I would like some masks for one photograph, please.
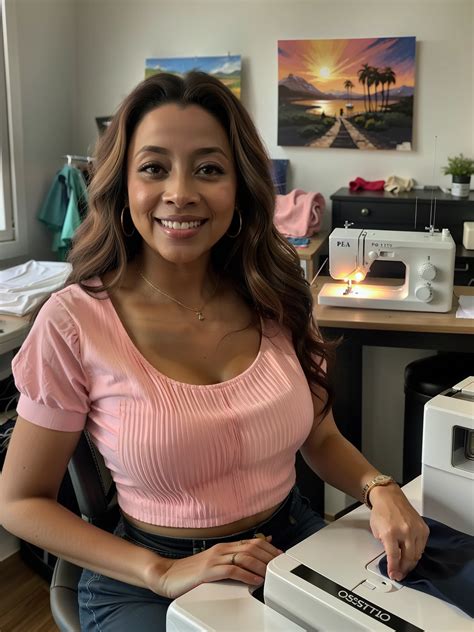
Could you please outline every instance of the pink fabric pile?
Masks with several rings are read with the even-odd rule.
[[[274,218],[274,223],[276,227],[283,235],[291,237],[310,237],[320,229],[323,214],[325,207],[325,202],[324,198],[320,193],[308,192],[299,189],[295,189],[285,195],[276,195],[276,202]]]

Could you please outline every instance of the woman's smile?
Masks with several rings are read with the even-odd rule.
[[[188,239],[193,237],[198,234],[200,230],[205,224],[208,221],[207,218],[203,219],[196,218],[192,216],[186,216],[182,217],[178,216],[172,216],[165,218],[155,218],[155,221],[163,232],[172,239]]]

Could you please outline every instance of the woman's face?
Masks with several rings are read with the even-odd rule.
[[[229,228],[234,214],[236,195],[236,175],[230,146],[225,132],[219,121],[205,110],[195,105],[183,106],[175,104],[165,104],[147,113],[135,129],[128,151],[127,168],[128,204],[133,222],[144,241],[145,256],[149,249],[171,263],[185,264],[208,258],[211,249]]]

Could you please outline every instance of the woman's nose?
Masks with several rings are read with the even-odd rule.
[[[184,174],[180,175],[176,175],[168,179],[166,189],[163,195],[163,201],[169,204],[172,204],[178,208],[183,208],[190,204],[195,204],[199,201],[200,197],[192,178],[191,178]]]

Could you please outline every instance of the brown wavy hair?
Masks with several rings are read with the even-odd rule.
[[[291,333],[296,353],[313,392],[318,385],[324,389],[323,413],[329,409],[334,395],[327,375],[321,365],[323,361],[333,361],[333,346],[322,339],[312,315],[313,303],[310,287],[304,277],[296,251],[275,228],[273,221],[275,202],[274,186],[270,173],[270,161],[252,120],[240,101],[218,80],[202,72],[190,72],[183,78],[165,73],[156,74],[143,81],[124,99],[96,147],[93,175],[89,188],[89,206],[87,216],[77,232],[68,259],[74,268],[67,283],[78,283],[89,293],[112,289],[120,284],[128,262],[134,258],[141,246],[141,238],[136,230],[132,237],[125,236],[120,223],[121,211],[127,203],[127,151],[134,130],[148,112],[166,103],[200,106],[216,118],[224,128],[230,143],[237,176],[237,195],[236,204],[242,215],[242,228],[237,238],[232,239],[224,235],[212,249],[211,259],[215,272],[223,271],[236,290],[259,316],[276,321]],[[99,287],[88,287],[87,280],[95,276],[103,277],[104,273],[110,273],[108,282]],[[234,235],[239,226],[234,218],[229,232]]]

